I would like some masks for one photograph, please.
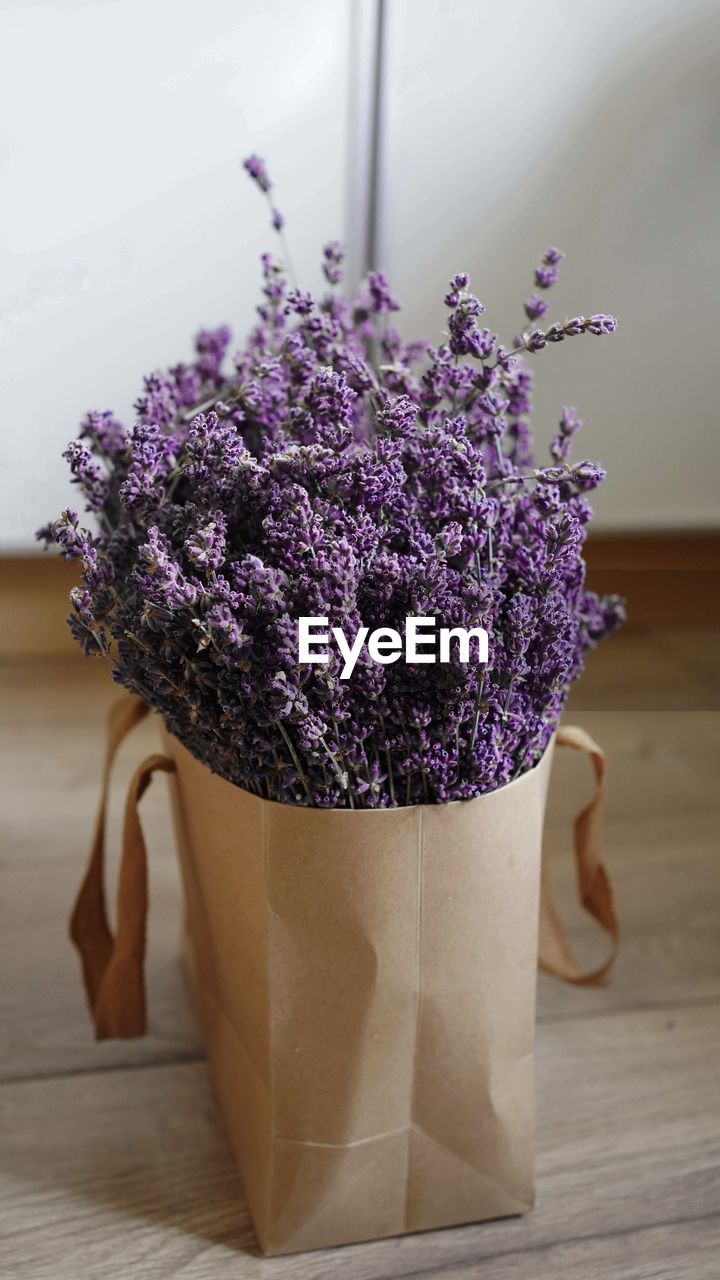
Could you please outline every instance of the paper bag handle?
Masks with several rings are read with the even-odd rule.
[[[615,962],[619,945],[619,929],[611,883],[601,856],[606,764],[603,751],[585,730],[574,726],[564,726],[557,730],[556,745],[570,747],[587,755],[592,762],[596,783],[595,792],[590,802],[577,816],[574,826],[574,838],[578,893],[582,905],[610,936],[611,950],[605,962],[595,970],[585,971],[578,963],[565,935],[552,899],[547,864],[543,860],[540,920],[539,965],[542,970],[575,985],[598,985],[602,982]]]
[[[117,898],[117,924],[114,938],[108,922],[104,881],[104,852],[107,803],[110,775],[117,751],[124,738],[148,713],[149,708],[137,697],[128,697],[114,703],[108,715],[106,752],[102,778],[101,797],[87,869],[70,920],[70,936],[81,956],[84,985],[97,1039],[140,1037],[146,1032],[146,1013],[144,967],[148,897],[146,848],[138,815],[138,804],[156,771],[173,772],[176,766],[168,756],[150,755],[136,770],[129,787],[125,809]]]
[[[108,922],[104,878],[105,831],[109,782],[114,759],[125,736],[148,715],[149,708],[138,698],[130,695],[113,704],[108,715],[106,748],[99,807],[88,865],[70,920],[70,936],[81,957],[84,985],[97,1039],[132,1038],[146,1034],[146,1010],[144,968],[148,900],[147,855],[137,807],[155,772],[175,772],[172,758],[155,753],[143,761],[132,778],[126,800],[117,895],[117,925],[114,937]],[[605,782],[605,759],[603,751],[583,729],[568,726],[558,729],[556,743],[588,754],[596,774],[596,794],[575,820],[575,850],[579,897],[584,907],[611,936],[612,949],[605,963],[593,972],[581,969],[567,941],[551,897],[547,867],[543,863],[540,921],[539,965],[546,972],[576,985],[599,984],[610,970],[618,951],[619,931],[609,878],[600,854]]]

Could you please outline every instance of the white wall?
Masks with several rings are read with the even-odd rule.
[[[239,168],[241,158],[254,150],[267,158],[277,181],[277,200],[286,214],[293,256],[308,288],[319,282],[320,245],[345,233],[346,152],[352,5],[329,0],[68,0],[4,2],[0,7],[0,348],[0,550],[32,550],[34,529],[59,512],[72,496],[60,454],[88,408],[111,408],[128,421],[145,372],[191,355],[191,336],[198,327],[228,321],[242,335],[258,300],[259,253],[274,244],[265,203]]]
[[[445,282],[457,269],[469,269],[491,326],[510,337],[519,328],[531,271],[541,250],[555,243],[567,252],[551,318],[603,309],[617,314],[622,325],[614,339],[578,338],[534,356],[538,382],[536,419],[546,440],[563,403],[578,405],[587,424],[582,456],[598,457],[609,467],[609,479],[596,497],[597,527],[689,526],[718,523],[720,470],[720,428],[718,404],[720,261],[720,6],[716,0],[525,0],[504,4],[483,0],[390,0],[384,195],[384,257],[397,292],[406,305],[405,328],[437,339],[443,324]]]
[[[494,327],[512,336],[538,253],[553,242],[567,251],[554,312],[608,310],[618,313],[622,328],[613,340],[577,339],[538,355],[537,423],[546,440],[563,403],[577,404],[588,422],[583,450],[607,463],[611,477],[597,497],[599,527],[706,525],[717,520],[720,463],[716,379],[720,285],[720,6],[713,0],[443,0],[388,0],[387,110],[381,216],[382,256],[406,308],[405,328],[437,338],[444,321],[442,297],[449,274],[468,267]],[[189,355],[194,330],[228,320],[241,336],[257,303],[258,254],[272,242],[265,204],[240,171],[240,158],[255,149],[270,161],[303,283],[316,284],[319,247],[326,238],[351,233],[355,266],[362,237],[365,124],[370,98],[351,71],[369,76],[372,0],[4,0],[0,16],[0,551],[31,550],[33,530],[57,512],[72,496],[60,454],[88,408],[111,408],[129,420],[143,373]]]

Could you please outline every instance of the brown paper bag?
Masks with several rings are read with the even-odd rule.
[[[187,958],[220,1108],[241,1170],[260,1245],[270,1255],[521,1213],[533,1203],[533,1054],[542,825],[552,748],[531,772],[492,794],[464,802],[376,811],[303,809],[262,800],[213,775],[174,739],[164,734],[167,756],[150,757],[137,772],[128,800],[118,898],[117,938],[109,933],[102,891],[102,804],[90,866],[73,915],[72,935],[82,954],[89,998],[98,1036],[143,1034],[145,1022],[142,968],[146,904],[145,855],[136,804],[154,769],[174,770],[172,793],[186,901]],[[575,824],[581,897],[617,942],[617,930],[609,887],[597,850],[601,791]],[[543,967],[575,982],[599,981],[613,960],[594,974],[583,974],[563,938],[556,916],[548,909],[543,913]],[[128,699],[112,721],[106,776],[116,743],[143,712]],[[580,730],[564,730],[569,745],[591,753],[602,784],[602,755]]]

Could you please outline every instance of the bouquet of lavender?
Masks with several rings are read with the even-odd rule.
[[[616,321],[607,315],[581,316],[524,332],[508,350],[482,322],[483,307],[459,273],[446,294],[447,332],[440,346],[404,341],[390,321],[398,305],[383,274],[373,271],[350,300],[341,294],[343,251],[335,241],[323,250],[328,294],[319,300],[291,285],[287,264],[263,255],[263,294],[257,326],[226,368],[230,331],[224,327],[197,335],[195,360],[145,377],[136,423],[126,430],[111,412],[90,412],[65,456],[97,526],[90,532],[70,508],[38,535],[82,563],[82,586],[73,590],[70,627],[86,653],[110,656],[115,679],[156,709],[187,749],[227,780],[268,799],[299,805],[360,808],[447,802],[490,792],[534,766],[550,739],[587,650],[622,621],[622,602],[585,591],[582,547],[591,511],[586,496],[605,476],[595,462],[569,460],[573,437],[581,425],[572,409],[563,411],[547,467],[534,464],[529,419],[532,377],[522,356],[576,335],[612,333]],[[361,627],[405,629],[408,616],[432,616],[440,627],[484,627],[491,638],[488,663],[462,662],[455,644],[446,663],[433,665],[379,664],[361,651],[350,679],[341,679],[342,659],[332,652],[324,666],[298,662],[298,618],[322,616],[351,636]],[[542,321],[563,254],[551,248],[543,257],[525,313],[531,325]],[[271,184],[262,161],[252,156],[245,166],[271,203]],[[272,226],[283,236],[283,217],[272,207]]]

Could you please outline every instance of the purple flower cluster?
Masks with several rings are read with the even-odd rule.
[[[484,310],[463,273],[449,282],[446,343],[407,342],[390,321],[398,305],[382,272],[371,273],[351,299],[340,295],[344,250],[334,241],[324,248],[322,266],[332,292],[318,299],[291,286],[285,266],[265,254],[257,325],[231,361],[227,328],[199,333],[194,361],[146,377],[134,424],[125,430],[110,412],[90,413],[64,456],[98,528],[89,532],[70,509],[39,535],[83,564],[82,586],[72,593],[71,630],[86,652],[110,656],[116,680],[161,713],[170,731],[217,774],[268,799],[303,805],[357,808],[444,802],[490,792],[532,767],[544,751],[587,650],[622,621],[622,602],[586,591],[582,547],[591,511],[586,496],[605,475],[594,462],[570,462],[570,446],[580,424],[573,410],[564,409],[547,467],[534,466],[530,425],[532,377],[522,356],[571,335],[612,333],[616,322],[605,315],[575,318],[524,334],[510,351],[481,323]],[[340,680],[342,660],[332,651],[327,665],[299,665],[297,619],[321,615],[353,637],[361,626],[405,631],[407,616],[433,616],[438,627],[485,627],[491,640],[488,665],[463,664],[456,649],[446,665],[375,664],[363,648],[350,680]],[[535,273],[535,287],[545,292],[556,280],[561,253],[551,248]],[[272,187],[263,161],[253,156],[244,165],[265,196]],[[536,293],[524,307],[531,322],[548,309]]]

